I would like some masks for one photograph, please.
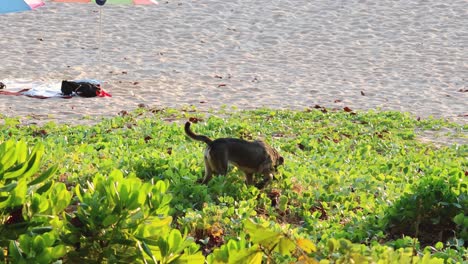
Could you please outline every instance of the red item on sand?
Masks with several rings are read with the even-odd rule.
[[[100,86],[100,85],[97,86],[100,88],[99,91],[96,92],[96,95],[99,97],[112,97],[112,95],[103,90]]]
[[[22,90],[14,92],[12,91],[5,91],[7,90],[0,91],[0,94],[3,95],[12,95],[17,96],[22,95],[22,93],[27,91],[31,89],[22,89]]]

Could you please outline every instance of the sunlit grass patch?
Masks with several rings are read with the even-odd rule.
[[[467,253],[463,246],[467,240],[467,202],[468,146],[464,142],[467,127],[437,119],[418,120],[408,114],[396,112],[354,112],[308,109],[301,111],[262,109],[245,111],[227,109],[204,113],[192,108],[182,109],[145,109],[141,108],[93,125],[69,125],[49,123],[42,126],[24,125],[17,119],[5,119],[0,131],[0,141],[21,140],[31,145],[41,143],[44,147],[42,169],[57,165],[57,172],[54,180],[63,182],[69,191],[74,193],[74,206],[77,206],[76,188],[81,188],[83,194],[91,191],[90,183],[100,184],[117,169],[137,187],[136,179],[147,184],[162,181],[168,184],[167,192],[171,197],[168,212],[163,214],[172,216],[172,227],[194,238],[205,254],[224,254],[230,240],[233,247],[251,246],[253,257],[259,252],[279,262],[297,260],[306,256],[317,260],[344,261],[353,256],[370,260],[389,258],[394,260],[426,254],[460,262]],[[285,164],[281,167],[272,184],[261,190],[245,185],[242,173],[233,167],[225,177],[216,177],[206,185],[197,184],[197,180],[203,176],[203,144],[189,139],[184,135],[183,124],[188,120],[194,121],[198,133],[214,138],[223,137],[238,137],[250,140],[263,139],[278,150],[285,159]],[[252,225],[246,223],[246,219],[252,219],[259,225],[272,227],[272,235],[289,247],[295,243],[304,244],[309,251],[304,255],[287,251],[274,251],[274,242],[253,246],[247,241]],[[443,137],[459,139],[447,144],[436,144],[419,139],[427,131],[453,131]],[[74,212],[71,206],[71,219],[76,216],[86,217],[87,211]],[[439,233],[431,237],[421,231],[431,227]],[[313,251],[308,243],[300,239],[309,239],[318,247]],[[268,254],[260,250],[271,247],[272,252]],[[104,190],[95,191],[96,195],[104,195]],[[399,247],[415,249],[397,251]],[[138,250],[128,250],[138,256]],[[104,189],[113,184],[106,182]]]

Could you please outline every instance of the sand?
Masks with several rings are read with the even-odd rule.
[[[176,1],[168,0],[154,6],[107,5],[100,10],[95,4],[75,4],[49,3],[44,7],[28,12],[0,15],[0,80],[42,82],[90,78],[103,80],[105,90],[112,94],[112,98],[35,99],[22,96],[0,96],[0,113],[5,116],[19,116],[23,122],[37,123],[53,121],[75,124],[92,122],[102,117],[115,116],[122,110],[129,111],[143,104],[153,107],[183,107],[192,105],[201,110],[216,109],[224,105],[247,109],[266,107],[282,109],[304,109],[318,105],[330,108],[361,110],[373,109],[405,111],[422,118],[430,116],[439,117],[466,124],[468,117],[468,1],[414,0],[399,1],[343,0],[330,1],[324,0],[258,1],[234,0]],[[99,38],[99,18],[101,14],[102,33]]]

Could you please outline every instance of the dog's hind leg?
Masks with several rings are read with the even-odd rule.
[[[248,185],[252,185],[253,183],[253,173],[245,173],[246,179],[246,184]]]
[[[208,159],[205,157],[204,161],[205,163],[205,173],[204,177],[201,181],[199,180],[202,184],[206,184],[212,177],[213,172],[211,164],[210,164]]]
[[[220,151],[215,149],[210,152],[210,162],[212,166],[214,173],[218,175],[226,175],[228,171],[228,157],[226,152],[224,151]]]

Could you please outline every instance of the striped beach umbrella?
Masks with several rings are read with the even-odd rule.
[[[24,11],[31,10],[44,5],[44,2],[41,0],[0,0],[0,14],[3,13],[19,12]]]

